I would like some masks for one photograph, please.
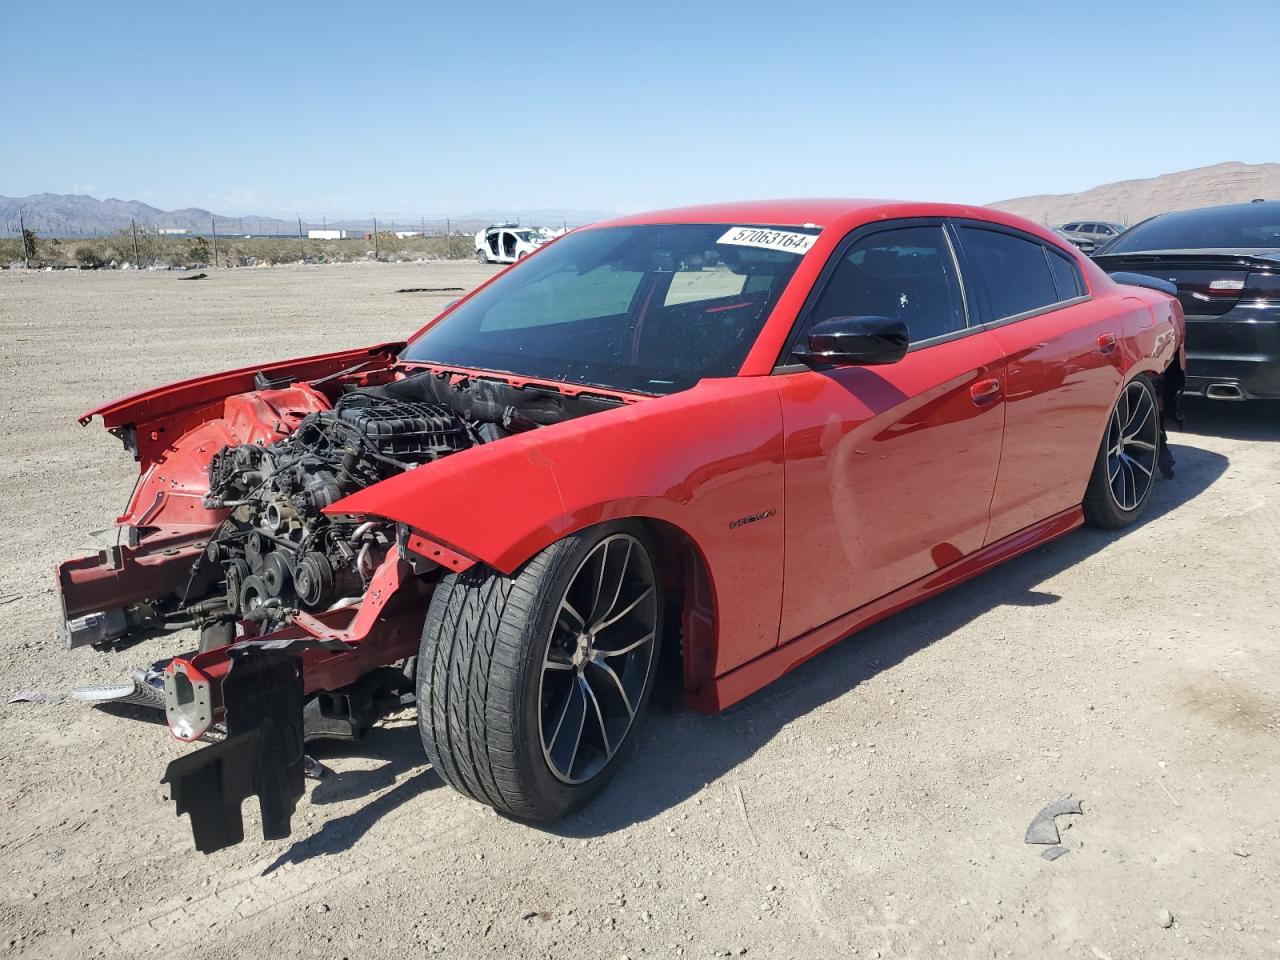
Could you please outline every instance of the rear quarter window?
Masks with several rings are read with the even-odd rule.
[[[1069,258],[1050,249],[1046,249],[1045,253],[1047,257],[1057,290],[1059,300],[1069,300],[1084,294],[1085,289],[1080,271],[1076,263]]]

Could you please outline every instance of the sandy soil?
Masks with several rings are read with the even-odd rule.
[[[513,824],[444,788],[426,765],[408,712],[361,744],[318,751],[337,774],[308,788],[289,842],[249,842],[207,858],[193,852],[186,821],[176,819],[159,778],[166,762],[186,749],[158,728],[73,703],[0,705],[0,864],[0,949],[13,956],[364,957],[378,956],[747,957],[1260,957],[1280,954],[1280,652],[1279,648],[1280,410],[1194,406],[1188,431],[1173,435],[1179,476],[1161,485],[1144,523],[1118,536],[1081,531],[861,634],[720,717],[655,711],[628,768],[587,812],[547,830]],[[0,542],[0,693],[31,688],[53,694],[174,650],[185,637],[109,655],[59,649],[51,567],[112,521],[132,483],[133,463],[100,427],[79,428],[74,417],[100,400],[170,379],[236,365],[404,336],[453,294],[396,294],[397,287],[472,286],[491,270],[474,264],[349,265],[218,272],[192,284],[168,274],[0,274],[0,450],[4,535]],[[1084,816],[1060,818],[1066,855],[1051,863],[1022,837],[1040,807],[1068,792],[1083,801]]]

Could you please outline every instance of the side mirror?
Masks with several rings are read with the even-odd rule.
[[[798,348],[793,352],[797,358],[808,364],[826,364],[883,365],[898,362],[906,354],[910,340],[908,327],[902,320],[880,316],[833,317],[816,324],[810,329],[807,339],[807,348]]]

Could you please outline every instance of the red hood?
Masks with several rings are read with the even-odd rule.
[[[255,379],[259,373],[269,381],[289,382],[320,378],[340,371],[366,360],[375,360],[385,365],[393,361],[404,343],[387,343],[379,345],[303,358],[256,365],[179,381],[119,398],[89,411],[78,418],[81,425],[87,424],[94,416],[100,416],[108,429],[123,426],[137,426],[187,409],[222,400],[226,397],[256,389]]]

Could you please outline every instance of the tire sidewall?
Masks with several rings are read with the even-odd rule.
[[[545,574],[537,580],[534,613],[522,638],[513,714],[518,720],[514,733],[521,779],[537,806],[550,817],[559,817],[585,804],[610,781],[633,747],[653,688],[661,651],[664,600],[653,542],[641,523],[618,521],[599,525],[561,540],[548,549],[556,552]],[[622,532],[631,536],[646,550],[654,575],[657,604],[654,645],[643,692],[636,707],[635,716],[621,746],[596,775],[582,784],[567,784],[555,776],[549,768],[543,753],[540,723],[540,696],[543,662],[561,599],[588,554],[604,539]]]
[[[1160,470],[1159,466],[1161,453],[1162,432],[1157,425],[1152,479],[1143,496],[1132,509],[1126,510],[1117,503],[1108,476],[1108,441],[1110,434],[1112,416],[1121,395],[1133,385],[1140,383],[1148,393],[1156,416],[1160,416],[1159,398],[1153,383],[1147,375],[1142,374],[1123,384],[1108,414],[1095,464],[1092,481],[1097,492],[1094,501],[1095,508],[1101,507],[1101,525],[1113,529],[1127,526],[1137,520],[1145,510],[1154,492]]]

